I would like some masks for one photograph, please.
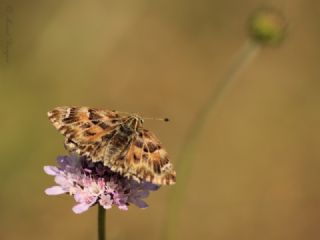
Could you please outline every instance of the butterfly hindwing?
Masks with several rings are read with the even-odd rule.
[[[128,170],[129,174],[133,175],[140,179],[144,179],[158,185],[169,185],[175,183],[176,179],[176,174],[173,168],[173,166],[169,161],[167,152],[163,149],[161,144],[157,137],[151,132],[145,129],[141,129],[143,130],[137,134],[132,143],[126,157],[126,163]],[[130,166],[134,166],[134,171],[130,171]]]

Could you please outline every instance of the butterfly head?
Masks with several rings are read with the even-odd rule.
[[[136,114],[131,114],[133,115],[128,116],[126,120],[125,121],[127,126],[132,129],[132,130],[137,131],[137,130],[142,128],[144,122],[143,118]]]
[[[124,121],[125,125],[130,129],[134,131],[141,129],[144,123],[144,119],[149,120],[158,120],[166,122],[170,121],[169,120],[168,118],[153,118],[147,117],[143,118],[137,114],[132,114],[128,116],[127,116]]]

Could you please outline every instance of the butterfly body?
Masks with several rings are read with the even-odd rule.
[[[115,111],[103,110],[85,107],[57,107],[48,113],[49,118],[53,124],[65,137],[65,145],[68,151],[87,157],[94,162],[102,162],[112,170],[118,172],[126,177],[133,178],[138,181],[148,181],[160,185],[169,185],[175,183],[176,174],[166,152],[162,147],[160,142],[153,133],[143,128],[143,119],[139,116],[135,114],[121,114]]]

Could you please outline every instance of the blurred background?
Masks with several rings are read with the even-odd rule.
[[[320,2],[313,0],[286,0],[268,1],[250,0],[152,1],[142,0],[128,1],[59,1],[1,1],[0,2],[1,19],[0,36],[1,51],[0,60],[0,102],[1,106],[0,171],[0,219],[1,239],[80,239],[96,239],[96,207],[79,216],[70,211],[75,201],[69,196],[49,197],[44,194],[44,189],[53,185],[53,178],[43,172],[43,165],[54,165],[56,156],[65,153],[62,136],[51,125],[45,113],[56,106],[65,105],[87,106],[139,113],[143,116],[169,117],[171,122],[146,121],[145,126],[156,133],[170,154],[172,162],[177,164],[177,157],[192,122],[197,118],[197,114],[228,70],[234,56],[247,40],[247,19],[256,8],[268,3],[282,10],[290,25],[287,38],[278,47],[264,47],[253,61],[242,72],[213,113],[208,115],[200,138],[178,217],[175,234],[175,239],[217,239],[221,240],[290,239],[319,239],[320,205],[319,173],[320,169],[320,110],[320,46],[320,30],[319,26]],[[147,198],[150,208],[141,210],[133,206],[126,212],[113,208],[107,212],[107,239],[163,239],[162,232],[168,219],[169,199],[179,186],[179,171],[177,183],[174,187],[164,187]]]

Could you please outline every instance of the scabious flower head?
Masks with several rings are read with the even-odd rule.
[[[149,192],[157,190],[160,186],[147,182],[136,182],[135,180],[124,177],[117,173],[113,172],[106,166],[99,162],[94,163],[90,161],[85,157],[81,157],[74,155],[62,156],[57,158],[58,166],[45,166],[44,170],[47,174],[55,177],[55,181],[57,185],[46,189],[45,192],[48,195],[58,195],[66,193],[74,197],[74,198],[77,203],[72,209],[75,213],[81,213],[87,210],[92,206],[98,203],[106,209],[110,209],[114,205],[123,210],[127,210],[130,203],[135,205],[140,208],[145,208],[149,206],[142,200],[149,195]]]

